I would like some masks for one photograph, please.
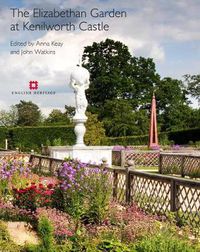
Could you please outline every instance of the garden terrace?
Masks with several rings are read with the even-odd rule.
[[[178,223],[186,223],[195,228],[199,229],[200,223],[200,182],[192,180],[163,175],[132,170],[130,166],[125,169],[123,168],[108,168],[108,169],[113,186],[113,198],[123,204],[136,202],[140,208],[148,212],[155,214],[167,216],[172,212],[173,212]],[[31,155],[30,159],[40,172],[49,172],[51,173],[56,170],[63,161],[56,159],[41,156]]]

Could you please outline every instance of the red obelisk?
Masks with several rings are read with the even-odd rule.
[[[156,105],[156,101],[154,93],[153,94],[151,108],[151,118],[150,122],[149,139],[149,148],[152,149],[157,148],[159,147],[158,142],[157,124]]]

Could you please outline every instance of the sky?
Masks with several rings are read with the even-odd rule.
[[[123,0],[49,0],[0,0],[0,88],[0,109],[9,109],[9,106],[19,103],[22,100],[31,101],[35,103],[41,108],[42,112],[46,115],[54,109],[59,109],[64,110],[64,105],[74,105],[75,98],[73,91],[69,86],[69,78],[71,70],[79,61],[85,46],[92,45],[93,42],[99,42],[109,38],[114,40],[118,40],[127,45],[131,54],[138,57],[140,56],[153,58],[156,65],[156,69],[162,78],[167,77],[182,79],[184,74],[199,74],[200,58],[200,14],[200,0]],[[72,17],[64,18],[34,18],[32,13],[34,8],[38,8],[46,11],[55,9],[59,11],[69,9],[81,11],[87,12],[87,18],[76,18]],[[76,26],[76,30],[66,31],[32,31],[22,30],[23,21],[32,24],[37,24],[43,22],[53,25],[72,22]],[[92,24],[102,22],[109,25],[109,31],[82,31],[77,28],[82,21]],[[91,17],[90,12],[94,8],[98,9],[98,13],[114,10],[126,12],[126,17],[117,18],[103,17]],[[53,95],[34,95],[29,88],[29,81],[38,81],[38,91],[53,92]],[[28,17],[17,16],[13,17],[12,12],[10,8],[19,8],[20,11],[29,11]],[[36,46],[36,42],[48,42],[51,44],[52,41],[63,43],[63,47],[47,46]],[[42,49],[55,50],[55,55],[41,55],[35,54],[35,49]],[[34,43],[34,47],[26,46],[10,46],[11,42]],[[33,51],[33,54],[25,55],[14,55],[10,52],[19,50],[27,51]],[[10,31],[11,25],[18,23],[20,28],[19,31]],[[16,92],[28,92],[32,94],[16,94]],[[194,107],[197,107],[197,101],[192,100]]]

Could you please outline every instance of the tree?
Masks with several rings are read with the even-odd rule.
[[[9,111],[3,110],[0,111],[0,124],[1,126],[10,127],[8,126],[12,127],[17,125],[18,117],[18,112],[16,107],[12,105],[13,106],[11,106]]]
[[[143,127],[141,129],[141,124],[146,127],[148,128],[148,116],[145,111],[134,111],[131,105],[127,100],[122,100],[116,99],[114,100],[106,101],[101,116],[103,118],[102,121],[106,130],[106,135],[111,136],[117,137],[120,136],[135,135],[140,134],[145,134],[149,131],[147,129]]]
[[[182,81],[181,80],[173,79],[169,77],[164,77],[156,86],[155,91],[157,106],[158,123],[160,124],[161,130],[162,131],[164,131],[174,129],[176,123],[177,127],[186,128],[186,124],[185,126],[183,125],[184,121],[182,121],[181,117],[184,116],[183,114],[185,110],[189,109],[188,102],[188,101],[186,97],[187,91],[184,86]],[[177,121],[180,120],[180,122]]]
[[[75,107],[71,106],[65,105],[65,110],[67,111],[63,112],[67,115],[68,118],[72,119],[75,114]]]
[[[40,123],[41,119],[41,112],[38,106],[32,102],[30,101],[28,102],[21,100],[20,103],[15,105],[17,109],[18,113],[18,118],[17,125],[22,126],[36,126]]]
[[[196,75],[185,75],[185,80],[188,86],[187,88],[190,95],[198,99],[199,105],[200,103],[200,74]]]
[[[155,65],[152,59],[141,57],[132,57],[127,46],[118,41],[114,41],[110,39],[107,39],[99,43],[93,43],[93,45],[85,47],[82,59],[83,59],[83,66],[89,70],[90,74],[90,86],[87,92],[86,92],[90,107],[95,107],[100,108],[104,104],[106,100],[121,99],[129,100],[134,108],[136,108],[143,104],[149,99],[154,87],[161,77],[156,72]]]
[[[86,145],[101,145],[103,140],[105,139],[105,131],[103,127],[103,123],[98,120],[97,115],[90,113],[91,112],[86,112],[88,119],[86,123],[86,133],[84,137],[84,142],[85,140]]]
[[[65,125],[70,123],[70,120],[65,113],[62,113],[62,111],[58,109],[53,109],[51,113],[50,113],[48,117],[45,121],[45,124],[50,125],[48,124],[53,125],[51,124],[56,125]]]
[[[127,46],[118,41],[114,41],[106,38],[105,42],[98,43],[94,42],[92,46],[85,47],[82,59],[83,59],[83,66],[89,70],[90,74],[90,86],[86,93],[89,104],[96,107],[101,107],[105,102],[107,100],[113,99],[121,97],[125,97],[127,92],[131,87],[132,80],[130,79],[131,69],[131,55],[128,50]]]

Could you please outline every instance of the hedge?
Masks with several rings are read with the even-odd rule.
[[[47,141],[52,145],[55,139],[60,139],[61,145],[73,145],[75,142],[75,137],[74,130],[73,126],[42,126],[40,127],[23,127],[9,128],[0,127],[0,148],[4,148],[5,143],[5,139],[8,138],[9,146],[12,149],[18,147],[23,151],[28,151],[32,149],[36,150],[40,150],[42,144],[46,145]],[[172,141],[176,144],[187,144],[191,142],[195,142],[200,141],[200,128],[195,128],[197,129],[192,129],[160,133],[159,136],[159,143],[163,145],[167,145]],[[104,145],[125,145],[123,146],[132,145],[148,145],[148,135],[143,135],[141,136],[136,136],[116,137],[112,138],[108,136],[103,144]]]
[[[73,127],[65,126],[53,126],[55,127],[48,126],[44,126],[42,127],[18,127],[10,129],[9,128],[10,144],[10,148],[14,148],[18,147],[22,150],[25,151],[32,149],[36,150],[40,149],[41,145],[46,145],[47,142],[52,145],[54,140],[60,138],[61,140],[61,145],[73,145],[75,142],[75,136]]]
[[[194,128],[196,129],[191,129],[176,131],[169,132],[168,135],[169,140],[173,140],[175,143],[176,144],[181,144],[181,145],[190,143],[191,142],[196,143],[194,142],[200,141],[200,128]]]
[[[188,144],[191,142],[195,142],[200,141],[200,128],[196,128],[194,129],[190,129],[177,131],[165,132],[161,132],[159,135],[159,143],[162,145],[166,145],[171,143],[183,145],[184,144]],[[147,135],[143,135],[139,136],[135,136],[117,137],[111,137],[107,138],[105,143],[108,145],[122,145],[126,146],[131,145],[147,145],[149,140],[149,136]]]

